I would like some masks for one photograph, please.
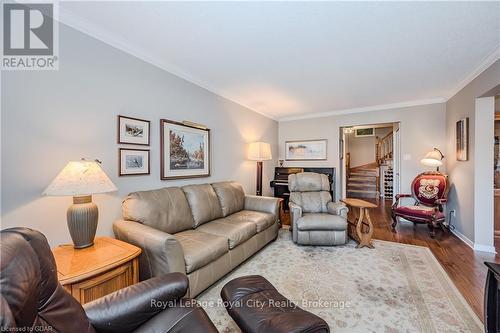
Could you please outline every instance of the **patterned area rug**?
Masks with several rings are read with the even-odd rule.
[[[428,248],[382,241],[374,241],[375,249],[355,249],[355,243],[351,242],[345,246],[331,247],[308,247],[295,245],[291,240],[289,231],[281,230],[277,240],[269,245],[197,298],[219,330],[224,333],[241,331],[227,314],[220,300],[220,291],[224,284],[234,278],[245,275],[258,274],[265,277],[285,296],[304,309],[316,314],[328,322],[332,332],[360,333],[373,332],[395,333],[400,332],[447,332],[451,333],[468,332],[483,332],[482,324],[458,291]]]

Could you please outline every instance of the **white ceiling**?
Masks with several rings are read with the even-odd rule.
[[[60,2],[60,17],[61,21],[232,100],[276,119],[283,119],[329,113],[370,110],[382,106],[399,106],[430,103],[447,99],[500,55],[500,2],[216,2],[137,2]]]

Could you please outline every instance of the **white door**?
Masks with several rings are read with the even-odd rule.
[[[400,156],[400,132],[399,123],[394,123],[393,128],[393,202],[395,202],[395,196],[400,193],[400,171],[401,167]]]

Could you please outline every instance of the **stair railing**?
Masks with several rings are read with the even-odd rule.
[[[390,132],[382,138],[377,137],[376,142],[376,159],[378,164],[380,165],[384,163],[387,159],[392,159],[393,155],[393,132]]]

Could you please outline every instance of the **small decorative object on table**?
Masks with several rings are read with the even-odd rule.
[[[141,119],[123,116],[118,115],[118,144],[144,145],[148,146],[150,143],[150,121]]]
[[[119,148],[119,176],[136,175],[150,175],[150,151],[145,149],[137,149]]]
[[[138,257],[141,253],[141,249],[133,245],[108,237],[100,237],[95,239],[95,244],[91,247],[81,250],[76,250],[70,246],[58,246],[52,250],[55,258],[58,274],[59,281],[66,290],[82,304],[86,303],[133,284],[137,283],[139,279]]]
[[[160,119],[161,155],[161,180],[202,177],[206,177],[210,176],[210,129],[204,128],[200,125],[187,125],[182,123],[164,119]]]
[[[269,143],[263,142],[253,142],[255,143],[250,143],[248,151],[248,159],[252,160],[257,161],[257,168],[256,189],[256,195],[262,196],[262,181],[263,161],[272,159],[271,148]]]
[[[353,221],[348,221],[348,231],[350,236],[360,243],[355,247],[360,248],[365,247],[374,248],[371,239],[373,232],[373,225],[370,216],[369,209],[378,207],[377,205],[360,199],[352,198],[347,198],[340,200],[350,207],[359,209],[359,213]],[[356,214],[354,208],[353,210],[354,214]]]
[[[83,159],[82,160],[69,162],[61,172],[56,177],[46,189],[43,194],[51,196],[73,196],[73,205],[68,208],[67,215],[68,228],[75,248],[83,248],[92,246],[97,227],[98,219],[98,208],[92,201],[92,194],[117,191],[116,187],[102,169],[98,160],[90,161]]]

